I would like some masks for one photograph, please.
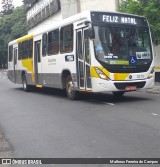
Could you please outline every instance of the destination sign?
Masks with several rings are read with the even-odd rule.
[[[137,18],[129,17],[115,16],[106,15],[102,15],[102,20],[103,22],[116,23],[128,24],[132,24],[136,25],[137,24],[136,19]]]
[[[143,17],[134,16],[125,14],[117,13],[101,12],[103,13],[99,12],[92,12],[91,15],[92,22],[98,23],[102,22],[100,23],[116,24],[131,25],[143,26],[147,26],[147,22],[145,18]]]

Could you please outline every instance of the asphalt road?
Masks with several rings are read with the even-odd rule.
[[[81,100],[75,101],[68,100],[62,91],[47,89],[37,89],[32,92],[27,93],[22,90],[22,86],[11,83],[7,78],[4,72],[0,72],[0,125],[13,153],[15,158],[76,158],[129,158],[160,158],[160,94],[153,94],[145,92],[137,92],[127,93],[119,99],[115,99],[112,94],[98,94],[82,96]],[[92,166],[101,167],[110,165],[90,165]],[[58,167],[63,165],[52,165]],[[72,165],[64,165],[70,167]],[[84,167],[86,165],[80,165]]]

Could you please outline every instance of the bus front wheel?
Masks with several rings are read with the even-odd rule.
[[[66,93],[67,97],[71,100],[76,100],[78,97],[78,92],[74,90],[74,86],[73,81],[71,77],[72,76],[68,76],[66,80]]]

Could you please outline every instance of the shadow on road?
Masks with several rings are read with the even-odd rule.
[[[134,102],[139,101],[137,102],[144,101],[151,101],[151,99],[146,97],[142,97],[142,96],[140,97],[139,93],[135,92],[131,92],[133,93],[126,93],[121,97],[116,97],[111,93],[94,93],[89,95],[88,100],[93,100],[91,99],[95,100],[94,102],[94,104],[96,100],[98,104],[98,102],[100,103],[104,102],[104,104],[107,103],[115,103],[113,104],[123,103]]]
[[[127,92],[121,97],[116,97],[111,93],[81,93],[78,100],[76,101],[85,101],[91,103],[95,103],[99,104],[100,103],[102,104],[104,101],[104,105],[106,103],[114,103],[118,104],[119,103],[123,103],[141,101],[149,101],[153,100],[148,96],[148,97],[144,95],[140,94],[140,92]],[[35,93],[41,95],[53,96],[58,98],[62,98],[64,101],[64,99],[68,100],[68,99],[64,90],[58,89],[48,88],[44,88],[40,89],[38,88],[34,88],[29,92],[25,92],[28,93]],[[14,88],[14,90],[24,91],[23,90],[22,88]]]

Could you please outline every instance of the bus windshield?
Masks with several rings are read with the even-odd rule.
[[[151,42],[148,28],[127,27],[115,27],[109,26],[105,27],[101,26],[94,26],[95,36],[94,43],[96,55],[97,60],[102,63],[108,65],[113,66],[117,65],[130,66],[135,65],[133,66],[139,65],[144,66],[150,64],[152,60]]]

